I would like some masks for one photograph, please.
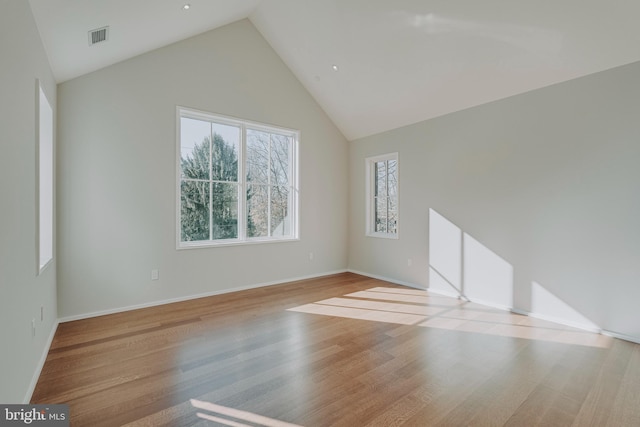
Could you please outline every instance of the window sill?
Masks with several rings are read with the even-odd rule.
[[[282,243],[299,241],[300,239],[296,237],[290,238],[260,238],[245,240],[231,240],[208,241],[204,242],[200,241],[196,242],[179,242],[176,248],[178,250],[203,249],[210,248],[233,246],[255,245],[269,243]]]
[[[393,234],[389,233],[368,233],[367,232],[366,237],[380,238],[385,239],[397,240],[398,238],[398,234],[396,233]]]

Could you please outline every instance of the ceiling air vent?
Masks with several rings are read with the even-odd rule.
[[[101,28],[95,29],[88,32],[88,36],[89,46],[99,43],[107,41],[109,32],[109,26]]]

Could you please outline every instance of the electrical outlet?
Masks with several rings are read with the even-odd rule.
[[[159,280],[159,270],[157,269],[153,269],[151,272],[151,280]]]
[[[31,326],[32,328],[32,337],[35,337],[36,333],[36,322],[35,318],[32,318]]]
[[[412,266],[412,260],[410,257],[407,261],[407,266],[410,267]]]
[[[314,253],[313,252],[309,252],[309,261],[313,261],[314,257]]]

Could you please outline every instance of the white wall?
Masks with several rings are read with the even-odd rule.
[[[64,318],[143,304],[341,270],[346,268],[348,189],[347,180],[348,146],[345,139],[248,20],[243,20],[64,83],[58,86],[59,112],[58,132],[59,278],[60,317]],[[177,251],[175,247],[176,105],[300,130],[300,241]],[[153,268],[159,269],[160,281],[150,281],[150,275]],[[314,253],[314,261],[309,261],[309,251]]]
[[[2,345],[0,352],[0,403],[20,403],[29,398],[33,379],[45,350],[57,317],[56,296],[56,262],[50,265],[38,276],[38,256],[36,242],[37,205],[36,180],[36,101],[38,93],[36,82],[39,78],[55,113],[56,87],[28,1],[0,0],[0,234],[0,341]],[[36,318],[36,335],[32,338],[31,321]],[[44,320],[40,321],[40,306],[44,307]]]
[[[640,185],[640,62],[351,142],[350,146],[350,179],[351,183],[349,269],[454,293],[457,279],[465,292],[480,300],[587,327],[592,325],[640,341]],[[364,157],[398,151],[400,166],[400,240],[365,238]],[[462,251],[460,267],[442,263],[440,250],[457,250]],[[446,225],[433,234],[444,240],[430,243],[430,209],[435,223]],[[450,272],[451,280],[436,273],[430,260]],[[407,258],[413,258],[413,267],[407,267]]]

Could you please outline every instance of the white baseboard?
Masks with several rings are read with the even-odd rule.
[[[455,292],[450,292],[442,290],[427,288],[426,289],[428,292],[433,294],[445,296],[458,299],[463,299],[463,297],[459,294]]]
[[[607,330],[603,330],[600,332],[604,335],[605,335],[631,342],[636,344],[640,344],[640,337],[636,337],[611,331]]]
[[[45,363],[53,340],[59,324],[59,320],[56,320],[53,325],[47,341],[44,348],[40,359],[32,378],[31,382],[23,400],[23,404],[29,404],[41,373]]]
[[[530,317],[571,327],[595,333],[602,334],[603,330],[595,325],[591,325],[583,323],[575,322],[555,317],[519,309],[515,308],[512,308],[509,310],[517,314],[524,315]]]
[[[368,273],[352,269],[349,269],[346,271],[356,274],[380,280],[386,281],[388,282],[405,286],[421,290],[425,290],[425,288],[419,285],[410,282],[402,281],[395,279],[378,275]]]
[[[492,308],[500,310],[512,312],[514,308],[513,307],[499,304],[489,301],[480,299],[470,298],[467,295],[463,298],[467,300],[470,302]]]
[[[301,280],[305,280],[347,272],[347,269],[338,270],[309,275],[290,278],[275,281],[265,282],[250,285],[231,288],[198,294],[156,301],[140,304],[105,310],[64,317],[57,320],[62,323],[90,318],[134,310],[190,300],[218,295],[252,289],[282,284]]]

